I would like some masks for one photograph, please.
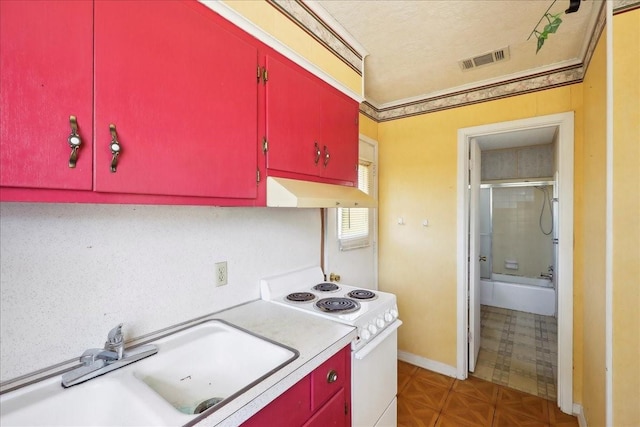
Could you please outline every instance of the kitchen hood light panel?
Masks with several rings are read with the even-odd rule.
[[[338,185],[320,183],[273,177],[267,177],[267,207],[274,207],[320,208],[333,208],[337,207],[346,208],[362,208],[377,207],[377,201],[373,198],[355,187],[350,187]]]

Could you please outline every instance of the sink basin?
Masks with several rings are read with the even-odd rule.
[[[212,413],[298,357],[298,352],[220,320],[209,320],[150,341],[159,348],[157,354],[70,388],[62,387],[59,375],[0,395],[0,425],[23,426],[142,426],[161,425],[172,426],[190,424]],[[193,415],[196,409],[203,415]]]
[[[103,377],[65,390],[61,385],[59,377],[55,377],[0,396],[1,425],[22,426],[48,425],[56,426],[117,425],[125,426],[161,424],[162,420],[138,394],[140,386],[133,377],[134,383],[121,376],[118,378]]]
[[[255,335],[220,320],[210,320],[153,342],[159,349],[158,354],[133,367],[134,376],[145,383],[180,412],[187,414],[199,413],[212,407],[220,407],[298,357],[297,351]]]

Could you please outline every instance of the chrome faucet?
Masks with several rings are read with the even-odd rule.
[[[545,278],[551,281],[553,281],[553,274],[554,270],[553,266],[549,266],[548,269],[548,273],[546,274],[543,273],[541,274],[540,275],[541,278]]]
[[[108,337],[104,347],[105,351],[110,351],[116,353],[117,360],[122,359],[124,350],[124,341],[122,332],[122,328],[123,324],[122,323],[115,327],[108,333]]]
[[[81,365],[62,375],[62,386],[66,388],[78,384],[140,360],[154,354],[158,351],[157,347],[153,345],[146,345],[138,347],[125,351],[124,346],[124,338],[122,332],[122,328],[123,324],[119,324],[109,332],[103,349],[95,348],[89,349],[83,352],[79,359]]]

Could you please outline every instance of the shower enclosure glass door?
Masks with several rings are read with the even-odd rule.
[[[526,182],[491,184],[483,184],[481,189],[480,214],[481,258],[481,277],[488,279],[497,274],[535,278],[552,274],[554,266],[552,197],[553,197],[553,181],[541,181],[537,182]]]

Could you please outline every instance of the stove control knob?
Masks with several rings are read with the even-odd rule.
[[[369,332],[373,335],[375,335],[378,331],[377,327],[373,324],[370,324],[368,327]]]
[[[368,341],[370,339],[371,335],[371,334],[368,329],[364,328],[361,333],[361,337],[364,341]]]
[[[382,317],[378,317],[376,320],[376,324],[378,328],[383,328],[385,325],[385,321]]]
[[[394,308],[390,310],[390,312],[394,319],[397,318],[398,318],[399,313],[398,312],[397,308],[394,307]]]
[[[390,311],[386,311],[384,315],[384,320],[389,323],[393,321],[394,319],[394,318]]]

